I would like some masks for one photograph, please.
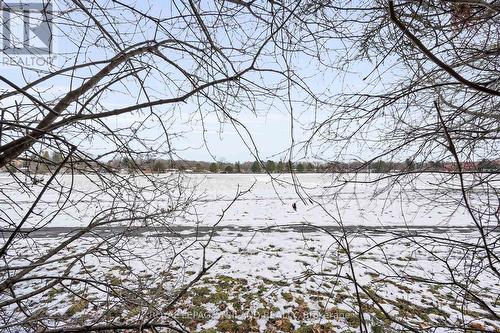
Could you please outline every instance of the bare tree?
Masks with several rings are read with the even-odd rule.
[[[337,176],[332,183],[328,195],[339,199],[343,188],[357,184],[375,184],[374,196],[392,198],[412,197],[409,188],[415,188],[425,207],[451,206],[466,212],[473,231],[463,240],[455,229],[451,234],[432,233],[424,228],[408,228],[381,242],[375,241],[361,254],[349,255],[349,243],[361,234],[346,229],[337,242],[348,254],[345,263],[351,270],[340,277],[357,286],[356,295],[362,294],[368,301],[357,299],[361,325],[359,331],[369,331],[366,306],[373,307],[394,324],[381,325],[415,332],[440,328],[451,330],[483,329],[492,331],[499,319],[498,300],[480,280],[498,281],[500,268],[498,238],[499,222],[498,169],[478,171],[476,163],[483,159],[497,159],[499,155],[498,98],[500,93],[498,45],[499,37],[498,4],[494,2],[467,1],[395,1],[388,0],[355,3],[317,3],[314,11],[321,20],[322,29],[341,32],[338,37],[347,47],[337,51],[344,71],[364,68],[362,89],[343,91],[330,105],[330,114],[325,120],[312,124],[313,133],[303,146],[304,152],[319,145],[322,152],[328,151],[333,162],[349,155],[363,162],[354,174]],[[434,319],[425,317],[430,308],[414,306],[414,314],[404,313],[405,306],[376,291],[377,286],[390,282],[422,283],[430,289],[446,289],[449,296],[437,293],[444,303],[448,302],[462,315],[456,320],[438,311]],[[368,285],[359,284],[355,270],[364,261],[358,256],[373,251],[384,254],[389,247],[395,247],[406,241],[418,258],[429,257],[436,261],[444,276],[436,277],[429,266],[421,265],[417,274],[411,264],[399,268],[395,258],[387,257],[383,269],[374,269],[377,279]],[[409,161],[413,166],[387,174],[365,175],[366,169],[381,159],[388,161]],[[437,161],[453,165],[447,170],[426,170],[429,161]],[[329,213],[341,226],[343,211]],[[424,184],[438,185],[433,192],[423,189]],[[388,311],[395,306],[396,312]],[[329,273],[315,272],[320,275]]]
[[[444,281],[416,276],[387,259],[385,278],[449,287],[464,314],[477,305],[490,321],[499,321],[495,303],[478,282],[478,276],[499,279],[498,226],[499,222],[498,171],[478,173],[466,170],[464,162],[499,156],[498,151],[498,73],[498,4],[494,1],[318,1],[174,1],[162,5],[152,2],[88,2],[77,0],[57,3],[54,37],[61,47],[53,67],[38,69],[20,65],[1,78],[0,166],[11,172],[1,185],[4,209],[0,216],[5,239],[1,251],[1,305],[3,330],[79,331],[117,329],[161,329],[186,330],[175,318],[158,317],[165,304],[169,307],[212,266],[204,261],[194,280],[170,275],[170,267],[191,244],[177,238],[154,238],[155,255],[129,245],[126,235],[145,228],[158,234],[168,232],[172,222],[190,215],[197,196],[180,176],[156,177],[136,168],[135,175],[122,175],[106,163],[110,159],[127,159],[132,170],[143,159],[151,156],[173,158],[179,155],[177,122],[180,115],[203,124],[206,114],[215,114],[221,124],[233,127],[257,162],[265,166],[251,133],[239,118],[242,113],[262,113],[282,106],[290,115],[290,147],[285,153],[295,189],[303,203],[323,204],[311,196],[293,172],[292,163],[306,155],[333,162],[350,156],[363,162],[355,174],[335,176],[323,197],[335,200],[343,187],[358,183],[384,184],[376,193],[404,193],[426,171],[421,168],[367,178],[360,172],[380,158],[422,163],[430,160],[455,163],[456,170],[431,174],[439,186],[435,193],[421,194],[428,200],[466,208],[475,229],[474,238],[459,241],[416,230],[396,232],[390,239],[371,244],[368,250],[381,250],[403,240],[440,262],[450,278]],[[384,326],[412,331],[469,328],[466,321],[448,322],[440,312],[437,320],[409,322],[385,309],[384,304],[396,306],[358,279],[359,253],[351,253],[349,243],[358,233],[343,226],[342,211],[325,210],[340,227],[340,234],[330,234],[345,256],[346,273],[308,272],[307,277],[320,275],[343,280],[354,288],[360,331],[367,332],[374,326],[365,308],[373,306],[390,322]],[[76,306],[65,315],[48,315],[42,307],[31,307],[29,302],[39,296],[52,297],[62,290],[74,296]],[[35,232],[62,216],[76,216],[84,226],[68,231],[56,244],[46,244]],[[349,84],[338,84],[345,73],[361,68],[364,74],[355,89]],[[80,307],[92,308],[87,319],[74,323],[71,314]],[[97,261],[107,262],[105,276],[96,276],[91,267]],[[131,281],[116,281],[115,264],[125,270]],[[306,109],[312,120],[306,126],[301,123],[297,109]],[[154,268],[152,276],[138,273],[139,262]],[[301,124],[311,132],[307,140],[297,140]],[[82,188],[73,181],[80,171],[88,186]],[[92,145],[104,146],[97,156],[87,152]],[[152,139],[150,128],[155,126],[161,134]],[[63,273],[51,273],[54,266],[64,266]],[[58,153],[59,159],[48,158],[47,151]],[[71,175],[69,183],[61,179],[62,173]],[[132,321],[119,320],[124,311]],[[436,243],[445,250],[436,255]],[[20,196],[32,204],[19,204]],[[145,296],[146,285],[155,289]],[[49,173],[49,177],[40,176],[40,169]],[[118,232],[105,231],[113,225]],[[80,202],[89,203],[83,211]],[[55,197],[56,205],[47,206]],[[17,261],[28,253],[23,263]]]
[[[157,317],[158,312],[171,309],[185,290],[202,277],[215,262],[207,262],[204,255],[198,274],[189,282],[187,274],[179,276],[170,269],[183,257],[183,252],[197,241],[190,243],[176,236],[170,227],[177,219],[193,218],[192,202],[197,199],[194,187],[177,174],[157,176],[145,173],[137,164],[149,156],[177,158],[177,149],[172,143],[182,134],[175,129],[177,112],[191,113],[191,117],[213,110],[218,116],[244,129],[231,114],[242,98],[252,100],[256,94],[268,92],[244,76],[266,70],[257,66],[257,61],[279,30],[268,29],[269,23],[259,23],[254,33],[239,40],[245,29],[239,22],[252,13],[241,13],[238,5],[216,3],[205,9],[193,1],[181,1],[163,5],[141,3],[131,5],[117,1],[106,3],[65,1],[54,5],[54,36],[59,46],[56,59],[49,68],[31,68],[20,63],[0,78],[2,82],[1,101],[0,167],[9,171],[9,178],[2,180],[2,205],[1,220],[4,239],[1,249],[1,329],[7,331],[34,331],[130,329],[166,327],[179,332],[185,329],[173,318]],[[73,222],[75,227],[63,228],[57,242],[46,242],[37,235],[37,231],[62,219]],[[72,297],[72,306],[64,313],[50,313],[36,299],[53,297]],[[131,242],[129,236],[146,230],[153,233],[149,238],[154,245],[149,252]],[[122,174],[107,163],[111,159],[127,159],[127,166],[135,174]],[[74,314],[84,309],[89,319],[75,322]],[[89,153],[94,145],[106,147],[96,155]],[[154,140],[148,133],[152,125],[157,129]],[[187,101],[194,101],[195,108],[184,110]],[[9,5],[3,5],[2,10],[10,11]],[[154,237],[167,233],[172,237]],[[96,272],[96,262],[102,269]],[[127,323],[123,318],[134,318]]]

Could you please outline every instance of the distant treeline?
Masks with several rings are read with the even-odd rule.
[[[269,160],[265,161],[251,161],[231,163],[227,162],[215,162],[180,160],[174,160],[155,158],[133,159],[128,157],[118,158],[103,164],[90,160],[71,163],[77,172],[128,172],[163,173],[177,171],[200,173],[287,173],[291,172],[304,173],[351,172],[363,172],[380,173],[424,171],[458,171],[457,163],[436,161],[422,162],[415,162],[409,159],[403,162],[397,162],[380,160],[372,161],[371,163],[359,161],[347,162],[294,162]],[[36,157],[14,160],[8,168],[12,171],[28,171],[38,173],[44,173],[58,166],[64,159],[64,155],[57,153],[49,153],[45,151]],[[478,162],[463,162],[460,167],[464,171],[500,171],[500,159],[492,160],[484,159]]]
[[[157,172],[159,173],[176,170],[189,172],[206,173],[262,173],[267,171],[272,173],[279,172],[288,172],[292,169],[297,172],[315,172],[321,164],[308,162],[300,163],[291,163],[283,161],[276,162],[271,160],[261,163],[257,161],[251,162],[234,162],[236,163],[222,162],[188,161],[184,160],[148,159],[138,161],[127,158],[123,158],[119,160],[111,160],[108,164],[111,168],[132,171],[139,169],[143,171]]]
[[[299,173],[353,172],[366,172],[381,173],[415,171],[457,171],[458,167],[455,163],[434,161],[426,162],[415,162],[409,159],[403,162],[397,162],[378,160],[370,163],[358,161],[350,162],[299,162],[277,161],[269,160],[260,162],[256,161],[237,162],[233,163],[227,162],[213,162],[157,159],[148,159],[140,161],[123,158],[119,160],[114,160],[109,162],[109,168],[131,171],[140,169],[145,172],[153,172],[160,173],[177,170],[180,171],[202,173],[288,173],[292,171]],[[488,160],[484,159],[479,162],[465,162],[461,164],[462,171],[493,171],[500,170],[500,160]]]

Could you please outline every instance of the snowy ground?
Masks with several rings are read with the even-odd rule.
[[[460,198],[459,192],[442,191],[432,176],[421,177],[405,190],[377,196],[383,185],[366,184],[350,185],[338,191],[329,187],[332,175],[305,175],[299,178],[310,197],[300,200],[289,178],[283,177],[271,184],[267,175],[191,175],[188,179],[202,194],[194,204],[196,214],[177,220],[170,230],[140,229],[117,241],[112,248],[129,253],[129,259],[118,261],[106,253],[89,253],[73,263],[65,280],[49,288],[29,305],[30,310],[51,326],[60,323],[87,324],[100,317],[122,323],[136,318],[172,316],[192,331],[221,332],[351,332],[359,330],[358,303],[352,278],[356,277],[365,318],[373,332],[387,332],[389,324],[384,313],[426,330],[438,326],[438,332],[454,331],[444,327],[463,325],[478,329],[500,330],[500,325],[487,310],[469,302],[461,289],[450,283],[449,264],[454,268],[456,282],[469,282],[463,270],[470,255],[460,249],[442,245],[450,241],[468,241],[479,238],[466,213],[449,203]],[[111,198],[100,198],[98,203],[84,200],[50,222],[49,226],[58,228],[42,230],[33,234],[34,239],[15,242],[11,252],[24,255],[10,258],[10,265],[23,265],[64,239],[110,202]],[[34,276],[52,276],[69,266],[73,259],[100,240],[113,236],[118,229],[101,229],[94,237],[85,237],[59,254],[61,260],[39,267],[30,274]],[[500,312],[500,280],[479,269],[472,285],[492,310]],[[172,310],[165,306],[175,293],[196,277],[201,267],[203,247],[212,234],[206,253],[207,264],[219,260]],[[4,186],[3,191],[16,198],[17,208],[10,208],[3,201],[2,215],[18,221],[35,197]],[[253,189],[227,211],[213,236],[210,228],[219,218],[222,210],[230,203],[238,188],[245,189],[253,185]],[[29,293],[45,283],[43,279],[30,279],[17,286],[17,293]],[[80,193],[91,193],[97,189],[85,176],[78,175],[75,183]],[[137,307],[103,296],[108,289],[135,300]],[[49,193],[39,210],[56,210],[55,195]],[[13,304],[4,308],[3,316],[20,315]],[[354,265],[350,268],[345,248],[348,243]],[[444,243],[435,243],[422,236],[440,237]],[[339,221],[348,228],[346,239],[342,231]],[[161,208],[163,203],[160,196],[154,203]],[[441,285],[429,284],[425,280],[441,281]],[[9,179],[0,177],[0,183]],[[298,210],[291,209],[294,202]]]
[[[128,292],[150,303],[151,312],[158,317],[172,315],[192,331],[223,332],[339,332],[356,331],[359,327],[354,286],[346,277],[350,274],[346,255],[337,245],[333,237],[320,231],[280,229],[258,232],[225,229],[218,231],[208,249],[207,258],[209,263],[221,258],[175,307],[167,312],[162,312],[173,288],[187,284],[200,270],[202,246],[209,236],[206,232],[195,237],[189,234],[173,243],[165,243],[155,237],[137,236],[124,239],[123,246],[131,251],[131,261],[118,262],[89,254],[73,268],[66,281],[48,290],[32,307],[47,318],[46,323],[70,322],[82,324],[92,322],[91,318],[113,317],[117,323],[146,316],[143,308],[115,303],[96,288],[83,287],[78,279],[108,283],[119,290]],[[354,270],[359,284],[365,288],[360,294],[367,321],[375,331],[376,327],[384,328],[387,323],[381,310],[369,299],[368,294],[375,295],[386,312],[395,318],[422,328],[452,326],[461,324],[492,329],[500,329],[493,317],[481,307],[468,305],[458,288],[445,284],[451,280],[446,268],[439,258],[446,258],[451,265],[460,265],[462,252],[449,253],[449,248],[433,246],[434,259],[425,252],[421,238],[409,238],[402,242],[390,243],[383,247],[369,250],[371,246],[395,235],[411,233],[409,229],[394,229],[389,233],[372,231],[363,236],[354,232],[348,237],[352,256],[356,256]],[[489,292],[482,295],[492,308],[499,310],[500,281],[491,276],[481,274],[478,287]],[[471,231],[463,229],[460,233],[440,230],[439,236],[465,240],[476,235]],[[436,279],[443,282],[441,286],[405,280],[405,275]],[[43,276],[53,274],[62,266],[60,261],[39,269],[35,275]],[[28,242],[24,245],[16,244],[17,250],[26,254],[24,260],[28,260],[34,248]],[[79,253],[87,245],[84,239],[78,245],[67,250],[62,256]],[[58,237],[44,237],[37,245],[49,247],[58,241]],[[24,292],[39,287],[40,281],[34,280],[24,284]],[[434,229],[419,232],[436,236]],[[194,241],[195,245],[184,251],[180,250]],[[467,307],[466,315],[462,315],[461,306]],[[168,251],[158,252],[159,247],[166,247]],[[172,260],[175,251],[178,255]]]
[[[303,190],[296,190],[289,175],[282,175],[272,182],[268,175],[225,174],[221,175],[210,175],[191,174],[182,181],[188,186],[197,186],[197,197],[191,209],[191,215],[176,221],[177,225],[186,226],[201,225],[210,226],[216,222],[220,213],[233,199],[238,189],[244,190],[253,185],[252,191],[238,200],[227,213],[221,225],[259,227],[307,223],[318,225],[336,225],[335,220],[328,213],[333,214],[335,218],[341,218],[343,225],[384,226],[417,225],[422,226],[464,226],[471,225],[472,221],[464,209],[456,209],[456,205],[452,202],[460,200],[460,192],[441,189],[438,184],[439,180],[436,176],[430,175],[419,176],[411,185],[401,185],[404,191],[397,187],[388,192],[384,192],[390,180],[385,180],[375,184],[349,184],[341,188],[333,188],[329,186],[334,178],[338,177],[351,179],[352,175],[302,174],[298,176],[301,185],[307,193],[307,198]],[[73,181],[72,201],[77,203],[52,219],[47,218],[47,212],[56,212],[63,198],[55,191],[47,191],[36,210],[43,212],[49,227],[76,227],[86,225],[91,217],[110,206],[118,198],[114,195],[102,195],[96,180],[84,175],[75,175],[74,179],[68,176],[61,177],[57,180],[68,188]],[[1,218],[6,219],[19,220],[30,206],[40,189],[41,185],[29,187],[21,192],[17,186],[7,186],[12,179],[6,174],[0,174],[0,186],[2,190],[0,198]],[[165,195],[149,194],[152,199],[152,205],[159,208],[166,208]],[[381,175],[361,175],[355,178],[362,182]],[[136,197],[119,198],[127,204],[138,199]],[[139,183],[143,182],[146,190],[148,185],[140,178],[132,180]],[[291,208],[294,202],[297,206],[297,212]],[[39,222],[33,216],[30,223]],[[11,201],[4,198],[10,198],[15,204],[11,206]],[[302,201],[297,192],[305,199]]]

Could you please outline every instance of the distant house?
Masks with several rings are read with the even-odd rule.
[[[461,163],[461,167],[462,171],[473,171],[478,170],[478,163],[470,161],[466,161]],[[447,162],[443,163],[442,167],[444,171],[458,171],[458,169],[456,163],[450,162]]]
[[[470,162],[470,161],[468,162],[463,162],[462,165],[462,170],[467,171],[478,170],[478,164],[474,162]]]
[[[454,163],[448,162],[446,162],[442,164],[442,167],[444,171],[456,171],[456,164]]]

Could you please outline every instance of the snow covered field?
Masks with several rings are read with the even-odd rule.
[[[338,246],[333,236],[319,230],[303,232],[284,228],[270,232],[257,232],[230,230],[221,230],[215,236],[207,252],[208,264],[220,259],[173,309],[165,309],[174,291],[193,279],[200,270],[203,244],[209,235],[190,236],[170,242],[156,238],[132,237],[124,239],[122,244],[130,253],[130,259],[122,262],[96,255],[88,255],[71,268],[70,274],[59,284],[51,288],[36,302],[31,302],[31,309],[46,317],[47,325],[70,321],[75,325],[94,323],[94,318],[112,319],[118,323],[153,315],[158,320],[171,315],[191,331],[218,332],[351,332],[359,329],[358,307],[346,254]],[[406,234],[409,230],[394,230],[387,234],[374,232],[363,235],[354,233],[349,236],[351,255],[355,256],[354,273],[362,289],[360,293],[367,321],[374,331],[386,332],[388,326],[383,311],[402,322],[426,329],[442,327],[435,332],[451,332],[443,327],[458,325],[495,330],[500,328],[492,315],[479,306],[469,304],[462,296],[462,291],[451,283],[451,278],[443,259],[451,265],[462,266],[464,253],[427,242],[419,237],[408,238],[403,241],[391,242],[380,248],[370,247],[393,237]],[[479,274],[476,288],[493,309],[499,310],[500,281],[487,274]],[[91,288],[83,280],[97,285],[106,283],[112,286],[114,292],[138,299],[136,305],[128,304],[104,296],[109,287]],[[40,276],[54,275],[71,260],[42,266],[33,274]],[[440,232],[438,236],[463,241],[474,236],[471,231],[458,233]],[[16,245],[18,251],[26,254],[17,264],[27,263],[34,250],[32,244]],[[80,253],[87,244],[85,238],[60,255],[66,257]],[[41,281],[34,279],[23,284],[24,293],[40,288]],[[52,247],[60,238],[42,238],[38,246]],[[459,281],[466,281],[464,274],[457,274],[453,277]],[[425,279],[441,281],[441,285],[427,283]],[[426,246],[431,246],[434,252],[432,257],[426,251]],[[409,281],[408,276],[420,278],[421,282]],[[147,302],[149,314],[139,305]],[[425,230],[425,234],[436,235],[432,230]],[[375,295],[379,305],[370,300]]]
[[[220,213],[233,200],[238,188],[243,191],[254,184],[252,190],[236,202],[226,214],[220,225],[258,227],[308,223],[316,225],[336,225],[331,213],[345,225],[378,226],[416,225],[421,226],[464,226],[471,225],[472,221],[464,209],[456,209],[456,202],[460,200],[459,190],[450,192],[439,187],[439,179],[432,175],[424,175],[414,180],[411,186],[403,186],[404,192],[397,187],[388,193],[383,192],[391,180],[387,179],[379,183],[349,184],[341,188],[331,188],[330,185],[336,177],[351,179],[352,175],[306,174],[297,175],[303,189],[296,190],[306,199],[300,199],[289,175],[282,175],[271,181],[269,175],[227,174],[210,175],[188,174],[183,180],[184,185],[197,187],[197,196],[190,215],[173,223],[184,226],[204,225],[209,226],[216,222]],[[96,179],[85,175],[75,175],[73,180],[70,176],[59,177],[58,181],[68,188],[74,182],[71,199],[75,204],[54,218],[46,214],[43,222],[52,227],[77,227],[86,225],[93,216],[120,200],[126,203],[131,203],[144,198],[132,197],[119,197],[112,195],[103,195],[95,183]],[[0,187],[3,195],[0,200],[1,218],[19,220],[30,206],[42,185],[21,190],[16,186],[7,186],[11,180],[6,174],[0,174]],[[55,191],[47,191],[37,208],[39,212],[56,212],[66,192],[61,196]],[[145,193],[144,197],[152,200],[152,206],[159,208],[167,208],[168,202],[165,194]],[[363,181],[374,179],[375,175],[360,175],[356,179]],[[132,181],[144,184],[146,193],[148,184],[144,180],[137,176]],[[297,206],[297,212],[291,208],[294,202]],[[40,221],[33,217],[30,223],[36,223]],[[124,180],[132,177],[124,174]],[[11,199],[16,205],[10,205]],[[305,190],[309,196],[305,197]]]
[[[461,198],[459,191],[442,191],[432,175],[421,176],[409,185],[379,194],[389,182],[350,184],[339,189],[330,187],[333,174],[302,174],[298,178],[305,191],[299,190],[301,201],[289,176],[280,176],[274,183],[265,175],[188,175],[184,183],[197,184],[197,194],[189,215],[176,219],[167,234],[140,229],[136,234],[115,239],[113,228],[80,239],[59,253],[56,260],[38,267],[30,273],[31,278],[17,285],[16,293],[26,294],[46,286],[44,277],[58,275],[66,268],[66,277],[48,288],[28,304],[31,312],[44,319],[47,325],[71,324],[75,326],[93,323],[100,317],[117,323],[153,317],[156,321],[171,316],[190,331],[221,332],[351,332],[360,330],[359,301],[363,304],[364,319],[373,332],[390,332],[389,327],[398,328],[387,320],[387,315],[400,321],[399,329],[408,324],[435,332],[454,332],[449,327],[464,326],[482,330],[500,330],[500,326],[491,312],[500,312],[500,281],[479,266],[471,273],[470,262],[474,260],[471,250],[458,244],[480,238],[466,212],[452,204]],[[99,195],[98,187],[83,175],[77,175],[70,208],[49,222],[48,226],[62,228],[34,233],[34,238],[15,242],[11,253],[23,254],[9,257],[10,265],[23,266],[72,235],[72,228],[86,225],[91,217],[112,203],[113,198]],[[9,178],[2,176],[4,196],[16,199],[15,209],[5,201],[0,203],[3,218],[19,220],[28,209],[39,189],[33,186],[33,194],[19,193],[5,185]],[[201,271],[204,244],[207,265],[215,263],[172,309],[167,306],[171,299]],[[238,189],[245,190],[253,185],[252,189],[229,208],[214,233],[208,228],[194,229],[195,225],[209,227],[218,222],[223,209],[230,204]],[[37,210],[45,213],[57,210],[55,192],[49,192]],[[22,316],[12,299],[2,299],[3,316]],[[465,283],[482,297],[487,307],[479,306],[460,287]],[[157,209],[166,208],[168,195],[149,196]],[[100,241],[112,243],[107,251],[85,252]],[[118,260],[112,253],[119,250],[128,254]],[[71,180],[67,177],[59,180],[68,185]],[[347,233],[342,232],[339,222],[347,227]],[[134,301],[124,305],[123,297]],[[88,199],[93,192],[98,200]],[[138,198],[120,198],[132,202]]]

